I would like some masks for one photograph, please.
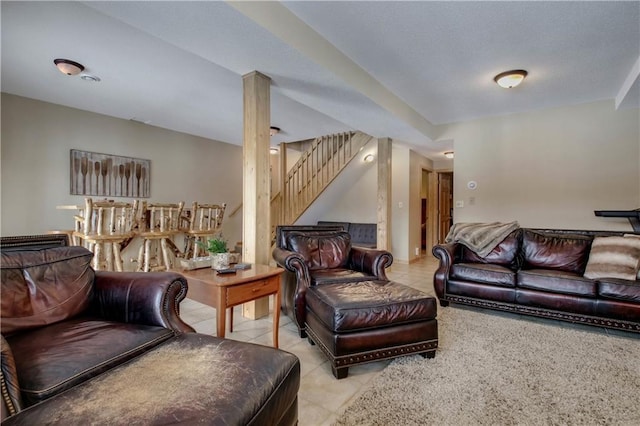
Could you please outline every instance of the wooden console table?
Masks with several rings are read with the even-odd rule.
[[[273,294],[275,295],[273,314],[273,341],[274,347],[278,348],[278,333],[281,298],[281,275],[285,270],[278,268],[253,264],[249,270],[239,270],[235,273],[229,274],[218,274],[212,268],[206,268],[179,272],[188,279],[188,297],[201,303],[211,306],[216,309],[217,328],[217,337],[225,338],[226,322],[226,309]],[[233,332],[233,310],[230,310],[230,331]]]

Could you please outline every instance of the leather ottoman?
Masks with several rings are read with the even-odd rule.
[[[3,421],[2,425],[156,425],[179,424],[228,425],[281,425],[292,426],[297,424],[297,397],[300,381],[300,361],[290,353],[269,347],[193,333],[187,333],[178,336],[126,363],[57,395],[27,408]]]
[[[312,286],[306,291],[306,328],[309,340],[312,344],[316,344],[331,361],[334,376],[339,379],[347,377],[349,366],[416,353],[433,358],[438,344],[437,313],[436,299],[422,292],[401,284],[390,281],[368,281],[355,283],[335,283]]]

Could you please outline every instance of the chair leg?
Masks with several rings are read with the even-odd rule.
[[[139,271],[139,272],[144,270],[144,255],[145,249],[144,251],[145,245],[145,241],[143,241],[139,249],[137,264],[137,271]]]
[[[100,258],[102,255],[102,244],[96,243],[94,247],[94,249],[93,266],[94,270],[101,270]]]
[[[145,249],[144,258],[144,262],[143,271],[145,272],[149,272],[150,268],[151,252],[151,240],[145,240],[144,243],[144,251]]]
[[[120,243],[115,241],[112,245],[113,260],[114,262],[116,271],[121,272],[123,271],[123,266],[120,249]]]
[[[199,246],[198,242],[200,241],[200,237],[195,236],[193,242],[193,257],[191,257],[195,260],[198,256],[199,250]]]
[[[169,247],[166,239],[164,237],[160,242],[163,260],[166,271],[171,269],[171,261],[169,255]]]

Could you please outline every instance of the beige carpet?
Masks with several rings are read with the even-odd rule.
[[[424,359],[420,355],[395,359],[346,410],[334,425],[604,425],[640,425],[640,338],[616,337],[572,327],[526,320],[500,314],[452,307],[439,309],[440,346],[434,359]]]

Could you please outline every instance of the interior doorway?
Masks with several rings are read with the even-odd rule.
[[[420,198],[421,204],[420,220],[421,228],[420,226],[421,255],[424,255],[428,245],[427,238],[429,227],[429,214],[428,210],[429,206],[429,179],[430,171],[423,169],[421,177]]]
[[[442,172],[438,174],[438,243],[443,243],[453,223],[453,172]]]
[[[420,200],[421,212],[420,210],[421,225],[420,229],[421,255],[423,256],[431,251],[432,247],[436,244],[443,243],[453,223],[453,171],[437,172],[423,169],[422,174],[420,196]]]

